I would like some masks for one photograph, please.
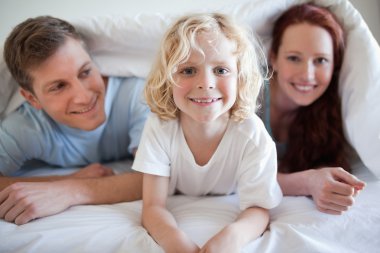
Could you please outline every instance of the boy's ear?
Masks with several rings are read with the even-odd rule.
[[[42,107],[39,102],[35,95],[31,92],[22,88],[20,90],[21,95],[35,108],[39,110],[43,108]]]

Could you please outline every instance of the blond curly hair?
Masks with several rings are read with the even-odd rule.
[[[178,117],[179,110],[174,101],[173,94],[173,86],[177,85],[174,80],[173,76],[177,70],[178,66],[189,58],[192,48],[202,52],[196,40],[197,35],[202,32],[214,32],[223,33],[224,36],[236,44],[236,49],[238,76],[238,92],[236,100],[231,109],[230,115],[234,120],[239,121],[243,120],[251,116],[256,111],[256,101],[259,93],[264,81],[263,70],[266,65],[265,57],[260,45],[256,39],[247,30],[240,26],[231,18],[223,14],[213,13],[201,13],[184,16],[180,18],[168,29],[163,38],[156,62],[155,62],[147,79],[147,83],[145,87],[145,98],[152,112],[157,114],[161,119],[165,120],[174,119]]]

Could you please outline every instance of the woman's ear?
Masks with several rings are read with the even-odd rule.
[[[20,90],[20,94],[25,98],[28,103],[29,103],[35,108],[39,110],[43,108],[42,107],[39,102],[35,95],[31,92],[22,88]]]
[[[269,59],[269,64],[274,72],[278,71],[277,70],[277,59],[276,55],[272,52],[270,52]]]

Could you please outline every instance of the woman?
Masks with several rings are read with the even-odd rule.
[[[366,184],[349,173],[350,168],[347,158],[348,145],[343,133],[340,99],[338,93],[338,79],[344,52],[344,38],[343,29],[329,10],[310,4],[302,4],[291,8],[281,15],[274,25],[272,44],[270,50],[269,57],[273,73],[269,86],[265,89],[263,119],[269,132],[277,144],[279,163],[279,169],[278,180],[283,191],[284,195],[297,195],[312,196],[318,209],[323,212],[331,214],[340,214],[354,204],[354,197],[359,190],[363,189]]]

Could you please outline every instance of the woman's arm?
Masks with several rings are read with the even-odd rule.
[[[233,252],[240,252],[243,247],[248,243],[253,240],[257,238],[264,232],[268,225],[269,221],[269,210],[257,207],[251,207],[243,211],[234,222],[224,228],[217,234],[208,241],[202,248],[200,252],[202,253],[211,252],[220,253],[224,252],[228,253]]]
[[[142,223],[152,237],[167,253],[172,252],[184,252],[182,253],[191,252],[198,252],[199,248],[195,243],[191,241],[185,233],[179,229],[173,216],[166,208],[166,203],[168,192],[169,178],[154,175],[144,174],[143,179],[143,200]]]
[[[279,173],[277,178],[284,195],[297,196],[311,196],[317,206],[317,209],[323,212],[331,214],[340,214],[344,211],[348,210],[349,207],[353,205],[356,193],[364,188],[365,183],[346,171],[339,167],[325,167],[323,168],[306,170],[304,171],[286,174],[282,173]]]

